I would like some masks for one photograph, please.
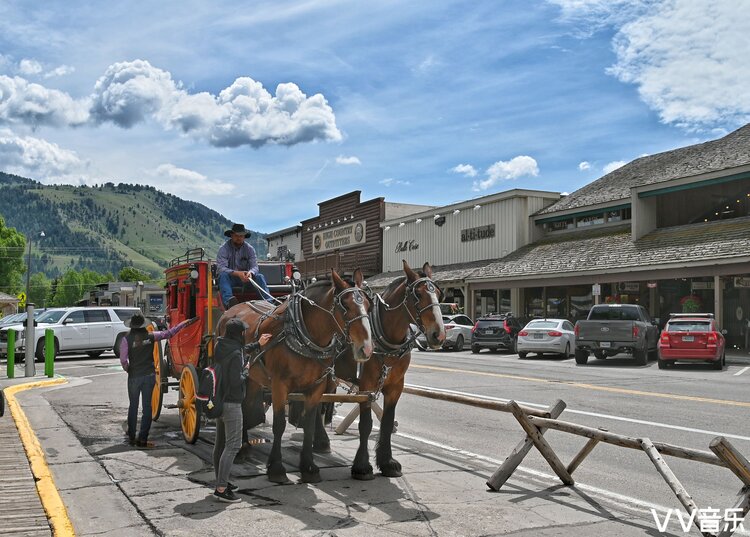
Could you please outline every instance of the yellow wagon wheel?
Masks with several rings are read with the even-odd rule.
[[[152,392],[151,404],[152,420],[157,421],[160,416],[163,404],[164,389],[166,385],[166,379],[168,372],[164,366],[164,363],[162,347],[160,342],[154,342],[153,356],[156,382]],[[153,323],[147,327],[148,332],[153,332],[155,328]]]
[[[196,399],[196,395],[198,384],[198,376],[195,367],[189,363],[183,369],[181,374],[179,387],[180,397],[178,404],[182,430],[185,441],[190,444],[194,444],[198,438],[200,427],[200,407]]]

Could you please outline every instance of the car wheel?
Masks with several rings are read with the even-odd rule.
[[[459,352],[463,350],[464,344],[464,339],[462,335],[459,335],[457,338],[455,343],[453,347],[454,351],[458,351]]]
[[[657,359],[658,368],[661,369],[666,369],[670,367],[670,362],[661,359]]]
[[[607,359],[606,358],[607,356],[605,352],[603,351],[595,351],[594,354],[595,358],[601,360]]]
[[[720,371],[723,370],[725,363],[725,354],[723,353],[719,360],[715,361],[713,364],[713,368]]]
[[[527,357],[527,353],[525,352],[519,352],[518,355],[519,358],[522,359],[526,359]]]
[[[35,353],[35,358],[37,362],[45,362],[45,340],[46,339],[42,338],[38,340]],[[54,354],[56,358],[59,351],[59,344],[57,338],[54,338]]]
[[[471,352],[474,354],[478,354],[480,351],[480,347],[473,345],[471,348]]]
[[[585,365],[587,364],[589,355],[587,351],[583,350],[576,350],[575,353],[575,358],[576,364],[581,365]]]
[[[642,366],[647,365],[648,361],[648,355],[646,349],[641,349],[639,350],[635,350],[633,354],[637,365]]]
[[[104,351],[90,351],[86,353],[89,357],[94,359],[100,357],[103,352]]]
[[[569,358],[570,354],[570,343],[567,343],[565,349],[564,353],[562,355],[563,358],[565,359]]]

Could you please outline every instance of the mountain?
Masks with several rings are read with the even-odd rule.
[[[0,172],[0,213],[9,227],[14,227],[27,236],[35,236],[32,246],[32,272],[43,272],[53,278],[71,268],[117,273],[124,266],[134,266],[160,278],[169,261],[190,248],[205,248],[208,256],[214,258],[219,247],[225,239],[222,233],[233,224],[221,214],[196,202],[187,201],[149,186],[107,183],[100,186],[45,185],[33,180]],[[256,249],[259,259],[265,258],[267,250],[265,234],[253,232],[248,241]],[[42,230],[46,237],[37,238]]]

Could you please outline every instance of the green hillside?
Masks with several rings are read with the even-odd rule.
[[[204,247],[212,258],[224,240],[223,231],[232,225],[223,215],[198,203],[187,201],[149,186],[107,183],[96,187],[57,185],[45,185],[32,180],[0,172],[0,212],[9,227],[14,227],[28,236],[44,231],[45,237],[40,240],[34,239],[32,254],[33,272],[41,271],[54,278],[70,268],[116,273],[124,266],[134,266],[160,278],[168,261],[190,248]],[[254,246],[260,259],[265,256],[267,249],[265,235],[254,232],[248,241]]]

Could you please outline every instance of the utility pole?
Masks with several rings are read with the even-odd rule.
[[[28,300],[30,293],[30,286],[31,264],[31,248],[33,240],[34,233],[29,235],[29,244],[27,262],[26,288],[26,295]],[[44,231],[41,231],[39,235],[40,239],[45,237]]]

